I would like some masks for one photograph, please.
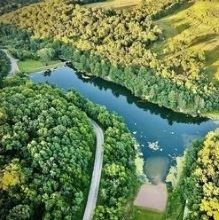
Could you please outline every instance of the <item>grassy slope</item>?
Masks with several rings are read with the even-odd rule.
[[[206,60],[205,65],[207,69],[207,73],[210,80],[217,81],[219,82],[219,2],[200,2],[202,1],[182,7],[182,9],[173,14],[162,19],[157,21],[157,24],[164,28],[166,40],[156,45],[154,49],[163,57],[162,49],[169,44],[170,40],[182,39],[182,38],[186,39],[192,37],[194,38],[189,46],[188,50],[204,50],[206,55]],[[168,56],[172,56],[169,53]]]
[[[133,6],[135,6],[141,2],[141,0],[107,0],[109,1],[95,3],[87,4],[87,7],[91,7],[98,8],[96,7],[107,8],[125,8]]]
[[[20,61],[19,60],[18,65],[21,72],[25,72],[29,73],[39,71],[45,70],[51,68],[60,67],[58,66],[63,65],[63,63],[58,60],[52,61],[47,62],[48,65],[46,67],[45,63],[42,62],[37,60],[33,60],[29,59],[30,60]]]

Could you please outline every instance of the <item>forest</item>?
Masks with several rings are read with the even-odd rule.
[[[58,91],[47,86],[35,86],[30,84],[4,88],[0,91],[1,113],[1,139],[0,143],[1,147],[1,175],[0,190],[1,198],[0,207],[2,219],[19,219],[23,215],[23,219],[37,218],[54,219],[59,219],[65,217],[70,220],[72,215],[80,217],[86,200],[86,194],[89,186],[90,174],[89,172],[92,166],[92,160],[95,143],[95,137],[87,116],[72,103],[68,103],[64,96]]]
[[[9,73],[10,67],[10,62],[6,54],[1,50],[0,51],[0,77],[1,79]]]
[[[1,148],[0,155],[0,210],[1,219],[63,219],[82,218],[90,182],[90,177],[93,166],[93,156],[95,149],[95,137],[88,116],[100,123],[105,128],[105,145],[104,164],[101,182],[101,192],[99,204],[97,210],[97,219],[113,219],[123,215],[125,205],[134,192],[138,183],[135,172],[135,162],[136,153],[132,137],[125,125],[119,117],[110,113],[104,108],[94,104],[72,91],[67,93],[47,85],[34,85],[22,75],[11,78],[3,79],[3,87],[0,91],[0,144]],[[110,184],[115,184],[114,192],[108,190],[113,186]]]
[[[187,39],[186,43],[183,39],[172,42],[168,47],[164,48],[165,53],[157,51],[156,45],[163,41],[165,36],[162,29],[153,21],[167,14],[181,6],[185,1],[172,1],[168,0],[158,4],[158,6],[150,1],[132,10],[119,10],[95,8],[89,8],[73,4],[68,1],[60,1],[48,0],[48,1],[32,5],[24,9],[17,10],[16,12],[2,16],[0,20],[5,23],[13,24],[33,34],[35,39],[44,39],[51,38],[60,41],[69,46],[67,59],[72,61],[75,67],[81,71],[107,79],[124,86],[130,90],[134,95],[140,97],[145,100],[167,107],[175,111],[187,113],[194,115],[204,115],[211,112],[217,112],[219,108],[218,91],[218,81],[212,80],[208,78],[205,68],[205,53],[201,50],[187,50],[193,40]]]
[[[171,194],[169,204],[167,211],[169,217],[172,216],[172,218],[179,218],[179,215],[183,213],[184,206],[188,208],[186,219],[192,220],[201,219],[213,219],[217,220],[219,217],[219,182],[218,178],[219,156],[219,129],[208,133],[206,137],[202,140],[198,141],[193,144],[193,147],[186,152],[184,166],[182,174],[179,182],[176,187]]]

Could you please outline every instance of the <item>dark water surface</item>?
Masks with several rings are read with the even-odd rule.
[[[135,97],[126,89],[122,87],[98,78],[84,79],[72,69],[68,67],[62,67],[52,72],[50,76],[46,76],[42,73],[35,73],[31,75],[31,79],[35,82],[47,82],[50,84],[55,85],[66,90],[73,89],[79,92],[84,96],[90,99],[92,102],[106,106],[108,110],[116,112],[123,117],[129,128],[139,143],[145,160],[148,159],[153,160],[154,157],[157,164],[157,157],[160,160],[168,161],[167,166],[174,162],[174,158],[183,154],[186,146],[194,139],[205,135],[207,132],[216,128],[218,124],[215,121],[198,118],[193,118],[183,114],[175,113],[165,108],[161,108],[153,104],[145,102],[143,103],[140,99]],[[158,148],[156,151],[150,148]]]

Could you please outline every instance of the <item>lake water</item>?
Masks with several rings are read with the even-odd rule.
[[[50,76],[45,76],[44,73],[35,73],[31,75],[31,79],[35,82],[47,82],[50,84],[55,85],[63,89],[68,90],[73,89],[79,92],[85,97],[89,98],[92,102],[106,106],[108,110],[116,112],[123,117],[130,130],[139,143],[144,159],[151,164],[155,164],[159,161],[164,161],[160,164],[164,164],[168,167],[169,165],[174,163],[174,158],[181,155],[192,140],[204,136],[207,132],[216,128],[218,124],[215,121],[198,118],[193,118],[183,114],[175,113],[169,110],[147,102],[143,102],[138,98],[134,97],[128,90],[122,87],[98,78],[84,79],[72,69],[68,67],[62,67],[53,71]],[[164,167],[163,172],[168,172]],[[144,172],[148,173],[147,167]],[[165,174],[160,175],[164,178]],[[159,170],[154,172],[159,172]]]

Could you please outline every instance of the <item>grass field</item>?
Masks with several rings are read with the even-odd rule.
[[[85,6],[90,7],[91,7],[98,8],[96,7],[107,8],[125,8],[138,5],[140,2],[141,4],[141,0],[110,0],[102,2],[88,4]]]
[[[29,73],[39,71],[45,70],[50,68],[54,68],[62,65],[64,64],[58,60],[52,61],[47,62],[48,65],[45,65],[45,63],[41,61],[37,60],[32,60],[28,59],[30,60],[20,61],[19,60],[18,65],[21,72],[25,72]]]
[[[165,213],[161,213],[155,212],[148,210],[135,207],[134,210],[134,220],[164,220],[165,218]]]
[[[174,40],[189,39],[189,44],[188,50],[194,50],[198,51],[201,50],[205,51],[206,59],[205,65],[207,69],[207,73],[210,79],[219,81],[219,2],[203,2],[201,1],[194,4],[187,5],[182,8],[173,14],[162,19],[157,21],[158,25],[163,28],[165,35],[166,40],[157,44],[154,48],[156,52],[158,52],[162,57],[162,49],[168,46],[169,43]]]

